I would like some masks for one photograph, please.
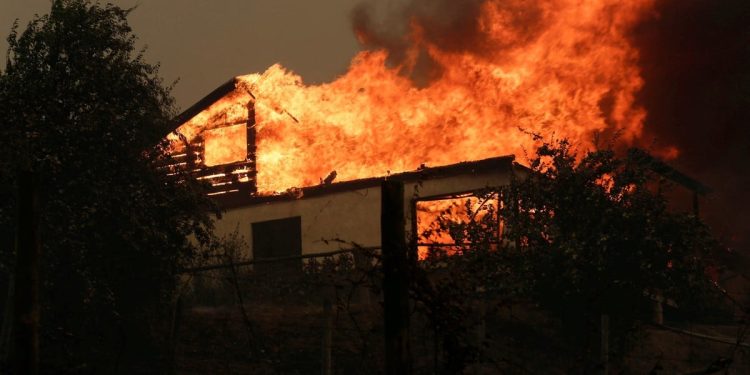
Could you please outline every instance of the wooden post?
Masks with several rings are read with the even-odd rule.
[[[14,333],[13,358],[15,373],[35,375],[39,373],[39,317],[40,313],[39,304],[39,261],[41,250],[38,231],[39,221],[37,186],[33,172],[27,171],[21,171],[19,178],[19,217],[16,253],[14,307]]]
[[[15,286],[14,285],[14,276],[11,274],[8,281],[7,296],[5,300],[5,305],[2,326],[0,330],[0,363],[9,363],[10,357],[12,354],[12,337],[14,321],[14,306],[13,306]]]
[[[169,344],[169,365],[168,374],[176,374],[177,370],[177,347],[179,339],[179,332],[182,319],[183,305],[182,294],[178,295],[173,307],[172,322],[170,329]]]
[[[322,375],[332,375],[332,347],[333,325],[333,319],[332,304],[329,298],[325,298],[323,307],[324,317],[324,330],[322,346]]]
[[[699,196],[697,192],[693,192],[693,210],[694,216],[699,217],[700,212],[699,207]]]
[[[365,250],[361,249],[355,249],[352,253],[354,259],[354,263],[357,273],[364,275],[370,274],[372,268],[371,258],[366,255]],[[356,299],[358,303],[363,304],[370,307],[372,303],[371,292],[367,281],[369,281],[369,277],[364,280],[366,280],[364,285],[356,285]]]
[[[433,323],[432,329],[433,337],[433,371],[435,375],[438,375],[440,372],[440,366],[439,366],[441,358],[440,357],[440,337],[439,330],[437,324]]]
[[[657,291],[653,298],[653,309],[652,313],[653,317],[653,323],[659,325],[663,325],[664,320],[663,315],[663,303],[664,299],[661,291]]]
[[[486,327],[487,303],[484,294],[477,302],[477,324],[475,328],[475,331],[477,343],[477,347],[479,348],[483,347],[486,337]]]
[[[609,371],[609,316],[604,313],[601,317],[601,357],[603,372],[604,375],[608,375]]]
[[[385,352],[385,373],[396,375],[411,374],[411,363],[409,341],[409,271],[405,238],[404,199],[404,187],[402,182],[387,180],[382,182],[381,195],[381,237],[383,277]]]
[[[256,137],[256,132],[255,109],[254,107],[255,101],[253,100],[248,102],[247,107],[248,118],[246,125],[246,161],[250,162],[251,171],[248,172],[248,176],[251,180],[251,186],[249,187],[250,193],[257,193],[257,178]]]

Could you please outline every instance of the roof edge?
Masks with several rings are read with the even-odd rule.
[[[653,156],[646,151],[639,148],[634,148],[630,150],[635,159],[644,166],[650,169],[660,175],[702,196],[712,193],[712,189],[693,178],[681,172],[659,159]]]
[[[507,155],[474,161],[467,161],[448,165],[426,168],[384,176],[359,179],[306,187],[295,189],[291,189],[286,193],[263,196],[257,196],[237,194],[215,197],[221,208],[228,209],[274,202],[289,201],[373,187],[378,185],[385,180],[392,180],[408,182],[467,174],[481,173],[496,170],[511,170],[514,166],[515,155]]]
[[[233,77],[212,91],[194,104],[172,119],[172,122],[175,129],[186,122],[205,109],[223,97],[235,90],[237,78]]]

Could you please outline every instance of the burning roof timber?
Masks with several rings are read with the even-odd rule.
[[[634,149],[633,152],[635,157],[643,166],[676,183],[699,195],[704,196],[712,192],[711,188],[694,179],[675,169],[647,152],[640,149]]]
[[[237,83],[236,79],[230,79],[173,119],[175,132],[168,136],[172,146],[171,153],[175,162],[174,166],[190,170],[197,179],[205,180],[212,185],[209,195],[218,195],[236,193],[248,195],[257,193],[255,155],[255,120],[252,100],[242,99],[245,104],[246,113],[235,118],[227,119],[225,111],[220,111],[214,116],[201,116],[217,103],[228,100],[236,102],[235,94]],[[228,152],[235,157],[231,158],[221,157]]]
[[[218,87],[174,119],[175,133],[171,134],[173,146],[173,156],[178,166],[189,169],[199,179],[207,180],[212,186],[210,194],[217,197],[226,207],[281,200],[302,196],[311,196],[372,186],[385,178],[409,180],[487,171],[491,169],[507,171],[514,163],[514,156],[493,157],[429,168],[422,165],[417,169],[393,174],[389,171],[364,175],[345,176],[337,181],[335,167],[331,168],[324,182],[323,172],[319,176],[319,183],[289,184],[278,190],[258,189],[256,136],[257,128],[255,107],[257,98],[247,87],[241,77],[236,77]],[[709,193],[710,189],[693,179],[681,173],[644,151],[638,151],[636,156],[652,170],[700,195]],[[299,123],[298,119],[282,107],[274,110],[286,115],[284,120]],[[314,164],[319,162],[316,154],[304,162]]]
[[[212,91],[197,102],[174,118],[173,123],[175,128],[177,128],[190,120],[201,112],[208,108],[208,107],[234,91],[237,84],[237,78],[232,78]]]
[[[384,179],[395,179],[407,181],[445,177],[464,174],[483,173],[491,170],[502,171],[509,171],[513,164],[514,156],[501,156],[428,168],[424,164],[414,170],[391,174],[390,171],[376,175],[342,181],[334,181],[336,174],[334,169],[325,180],[320,177],[320,184],[310,184],[297,187],[289,186],[285,192],[279,193],[258,191],[255,178],[256,174],[255,122],[254,113],[255,96],[248,90],[243,91],[247,94],[237,98],[241,82],[236,77],[221,85],[173,119],[176,133],[171,135],[173,139],[173,155],[178,165],[189,168],[199,179],[207,180],[213,185],[209,194],[218,198],[225,207],[236,206],[289,199],[301,196],[313,196],[374,186]],[[206,133],[217,132],[218,136],[231,138],[232,142],[237,140],[225,131],[237,125],[243,125],[245,134],[243,142],[248,148],[241,159],[214,164],[208,152],[222,152],[218,150],[207,150],[212,146]],[[227,115],[224,107],[211,113],[212,107],[228,101],[235,103],[245,101],[246,115]],[[227,145],[217,140],[215,148]],[[288,114],[291,121],[298,121],[293,115]]]
[[[174,119],[179,134],[171,135],[179,163],[213,184],[215,194],[227,194],[245,189],[251,194],[272,194],[293,187],[310,187],[336,172],[336,182],[362,179],[413,170],[420,165],[448,165],[465,160],[481,160],[499,155],[518,154],[536,147],[530,133],[566,138],[583,149],[594,148],[594,139],[616,138],[617,148],[651,144],[646,126],[647,111],[637,99],[645,83],[639,64],[640,53],[631,36],[633,29],[654,15],[654,0],[521,1],[484,0],[458,6],[456,2],[429,2],[431,6],[408,8],[403,17],[381,25],[363,8],[354,13],[355,35],[364,48],[353,58],[347,71],[329,83],[309,85],[298,75],[274,64],[264,72],[234,77]],[[707,189],[651,158],[648,164],[667,177],[704,193]],[[663,160],[675,160],[684,150],[661,142],[649,150]]]
[[[411,182],[424,181],[462,175],[477,175],[487,173],[510,173],[515,168],[526,169],[514,162],[515,156],[509,155],[474,161],[462,162],[449,165],[421,169],[383,176],[379,176],[319,185],[290,189],[282,194],[268,195],[245,195],[237,194],[228,196],[220,200],[223,208],[227,208],[297,199],[304,197],[314,197],[346,191],[350,191],[379,186],[383,180],[393,180],[405,182]]]

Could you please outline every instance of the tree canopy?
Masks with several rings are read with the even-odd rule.
[[[589,311],[595,314],[634,314],[650,307],[657,295],[687,305],[696,302],[693,298],[710,288],[710,280],[705,274],[710,254],[716,247],[708,228],[694,213],[670,210],[666,193],[673,185],[643,164],[638,152],[632,151],[620,159],[610,150],[589,151],[579,157],[565,140],[554,143],[545,143],[537,151],[537,155],[531,162],[531,176],[517,180],[501,191],[507,204],[501,211],[509,237],[513,239],[515,252],[524,259],[519,274],[529,276],[528,288],[532,296],[546,307],[560,311],[571,309],[577,313]]]
[[[169,291],[174,287],[176,272],[195,255],[194,243],[188,238],[205,239],[210,231],[209,202],[198,185],[185,176],[171,176],[160,166],[167,157],[164,136],[173,130],[174,105],[169,89],[158,75],[158,66],[145,62],[143,51],[135,50],[136,39],[126,19],[131,10],[87,0],[54,0],[49,14],[35,17],[21,33],[16,23],[10,33],[6,67],[0,76],[0,168],[0,226],[3,275],[11,273],[15,225],[17,171],[24,169],[34,171],[41,191],[41,237],[43,245],[43,325],[47,339],[41,343],[49,361],[91,368],[121,354],[111,349],[128,350],[144,344],[138,341],[151,332],[148,322],[157,304],[169,299]]]
[[[525,171],[515,174],[508,186],[494,187],[478,194],[480,201],[501,200],[495,216],[493,207],[479,207],[480,213],[470,211],[471,206],[467,200],[468,219],[459,223],[449,212],[440,228],[461,244],[460,257],[449,256],[439,247],[431,250],[423,267],[441,272],[443,276],[435,282],[436,294],[463,306],[464,311],[472,311],[471,301],[477,299],[492,300],[500,304],[531,303],[559,322],[563,336],[577,341],[581,349],[590,350],[598,345],[599,324],[602,314],[610,317],[612,349],[620,353],[640,324],[651,322],[657,301],[683,317],[699,317],[708,310],[721,313],[723,304],[719,292],[706,273],[718,245],[707,227],[694,213],[670,209],[669,190],[678,188],[643,162],[642,151],[632,150],[620,156],[610,149],[588,151],[578,154],[567,140],[545,142],[537,136],[540,144]],[[487,235],[501,224],[503,228],[499,243],[494,235]],[[467,322],[466,317],[454,321]]]

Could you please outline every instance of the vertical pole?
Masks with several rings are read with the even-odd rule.
[[[250,164],[251,171],[247,173],[251,181],[250,193],[257,193],[257,185],[256,140],[256,124],[255,117],[254,100],[248,101],[247,108],[248,116],[246,126],[246,159]]]
[[[182,318],[183,304],[182,295],[179,293],[175,302],[172,317],[172,323],[170,328],[169,345],[169,365],[168,374],[176,374],[177,361],[176,357],[180,326]]]
[[[477,343],[477,347],[482,348],[484,344],[486,337],[486,319],[487,303],[483,294],[482,296],[477,302],[478,306],[477,319],[477,325],[475,329]]]
[[[439,364],[440,362],[440,337],[438,328],[436,324],[433,324],[432,330],[433,336],[433,371],[435,375],[439,374],[440,370]]]
[[[409,280],[409,271],[405,238],[404,199],[404,187],[402,182],[387,180],[382,182],[381,195],[381,237],[383,277],[384,312],[385,356],[385,373],[396,375],[411,374],[411,363],[409,341],[409,300],[408,296]]]
[[[663,299],[664,301],[663,295],[661,291],[657,291],[653,299],[653,307],[652,318],[654,323],[658,325],[663,325]]]
[[[323,307],[324,319],[325,320],[322,350],[322,375],[332,375],[332,345],[333,323],[332,303],[329,298],[325,298]]]
[[[418,199],[413,198],[410,205],[411,215],[410,217],[411,221],[410,225],[411,229],[410,240],[408,246],[408,259],[412,266],[417,265],[419,260],[419,248],[418,246],[420,233],[419,233],[417,218],[418,220],[418,212],[417,207]]]
[[[699,217],[699,196],[697,192],[693,192],[693,212],[696,217]]]
[[[8,278],[8,283],[7,294],[2,324],[2,328],[0,330],[0,363],[9,363],[10,356],[12,355],[11,348],[12,350],[12,337],[14,321],[14,308],[13,304],[14,300],[15,284],[14,276],[11,274]]]
[[[609,316],[604,313],[601,317],[601,358],[603,369],[603,374],[608,375],[609,371]]]
[[[37,186],[33,172],[29,171],[21,171],[19,181],[19,216],[16,255],[15,289],[14,298],[14,367],[17,374],[25,374],[36,375],[39,371],[39,261],[41,251],[38,231],[39,219]]]
[[[353,253],[355,268],[358,274],[362,274],[363,276],[367,276],[372,268],[371,258],[361,249],[357,249]],[[357,298],[357,303],[363,304],[369,308],[372,302],[370,292],[370,288],[365,281],[365,285],[355,285]],[[369,277],[365,277],[364,280],[369,280]]]

